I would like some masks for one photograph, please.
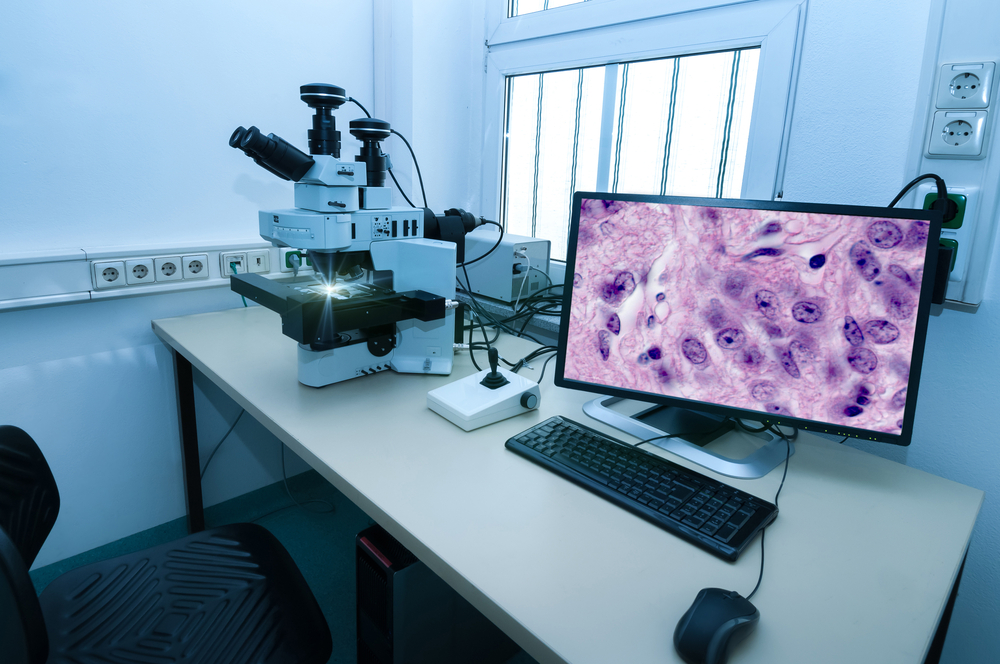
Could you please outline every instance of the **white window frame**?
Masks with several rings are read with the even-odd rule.
[[[505,82],[507,76],[758,46],[760,57],[741,198],[769,200],[780,197],[798,66],[808,0],[595,0],[507,19],[505,0],[487,0],[487,34],[484,73],[484,133],[481,208],[499,214],[502,170]]]

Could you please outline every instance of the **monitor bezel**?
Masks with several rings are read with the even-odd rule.
[[[660,405],[675,406],[705,413],[734,417],[767,425],[794,427],[802,431],[907,446],[911,443],[933,290],[937,270],[939,241],[943,218],[942,212],[935,210],[742,199],[727,199],[637,194],[576,191],[573,196],[558,340],[554,384],[559,387]],[[928,243],[916,316],[913,347],[901,433],[895,434],[839,425],[789,416],[775,416],[766,412],[721,405],[573,380],[565,377],[566,355],[581,208],[584,199],[728,208],[917,220],[929,222]]]

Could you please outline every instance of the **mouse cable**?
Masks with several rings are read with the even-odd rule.
[[[768,429],[773,433],[775,433],[786,442],[786,457],[784,463],[782,478],[775,496],[774,501],[776,510],[778,506],[778,500],[787,475],[790,453],[791,438],[773,426],[769,426]],[[764,570],[764,555],[765,551],[764,547],[766,528],[761,531],[761,559],[759,575],[756,585],[749,595],[745,596],[748,602],[758,590],[761,584]],[[792,437],[797,437],[798,430],[796,429]]]

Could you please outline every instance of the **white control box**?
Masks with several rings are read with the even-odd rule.
[[[469,288],[473,293],[505,302],[521,300],[551,284],[548,278],[550,250],[550,241],[504,233],[503,239],[494,251],[480,261],[476,259],[487,254],[500,238],[499,232],[483,226],[465,236],[465,261],[470,283]],[[458,272],[460,281],[464,282],[465,273],[460,268]]]

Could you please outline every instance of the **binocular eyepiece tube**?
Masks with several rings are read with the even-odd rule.
[[[241,150],[259,165],[282,179],[298,182],[314,164],[314,159],[273,133],[265,137],[255,125],[247,129],[240,126],[233,133],[229,141],[230,146]]]

